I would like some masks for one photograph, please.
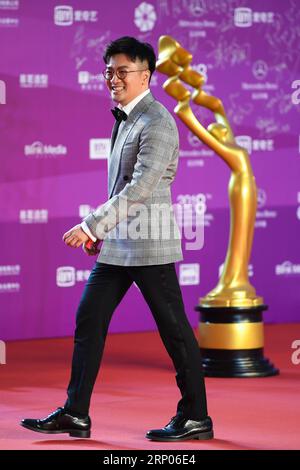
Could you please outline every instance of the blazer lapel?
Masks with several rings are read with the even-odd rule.
[[[110,198],[114,188],[118,175],[121,157],[123,146],[132,126],[126,126],[126,123],[119,131],[113,147],[112,152],[109,159],[108,176],[108,188],[109,198]]]
[[[110,151],[110,155],[112,152],[112,150],[117,136],[118,130],[120,123],[117,121],[115,121],[112,131],[111,140]]]
[[[149,107],[154,100],[153,96],[150,92],[136,105],[130,113],[126,121],[124,121],[124,125],[119,131],[115,141],[113,145],[114,132],[116,124],[116,122],[114,126],[112,134],[111,151],[109,159],[108,174],[108,188],[109,198],[112,196],[114,188],[116,184],[119,172],[120,163],[121,161],[123,148],[128,135],[138,119]]]

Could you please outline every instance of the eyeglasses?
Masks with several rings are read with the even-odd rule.
[[[144,71],[149,70],[147,69],[140,69],[136,70],[129,70],[131,71],[125,70],[116,70],[115,72],[112,70],[104,70],[102,73],[106,81],[107,80],[112,80],[113,76],[116,74],[117,77],[122,80],[126,79],[128,73],[130,73]]]

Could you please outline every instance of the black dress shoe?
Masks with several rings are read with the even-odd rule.
[[[33,431],[50,434],[67,433],[73,437],[85,438],[89,438],[91,433],[91,421],[89,416],[82,418],[77,417],[73,416],[66,411],[62,406],[55,411],[43,419],[23,419],[20,424],[24,427]]]
[[[164,428],[151,430],[146,433],[146,438],[157,441],[181,441],[193,439],[204,440],[213,439],[213,426],[211,418],[209,416],[204,419],[200,421],[191,420],[186,418],[181,414],[179,413],[171,419],[171,420]]]

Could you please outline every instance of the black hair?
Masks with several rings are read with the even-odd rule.
[[[106,48],[103,57],[105,64],[107,64],[112,56],[119,54],[125,54],[133,62],[135,62],[137,58],[141,61],[147,61],[150,72],[150,76],[149,83],[153,73],[155,69],[156,60],[156,56],[153,48],[151,44],[147,43],[143,43],[139,41],[133,37],[128,36],[124,36],[111,42]]]

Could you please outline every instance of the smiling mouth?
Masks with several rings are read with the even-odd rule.
[[[125,88],[121,86],[122,87],[112,87],[111,90],[113,93],[117,93],[123,91]]]

